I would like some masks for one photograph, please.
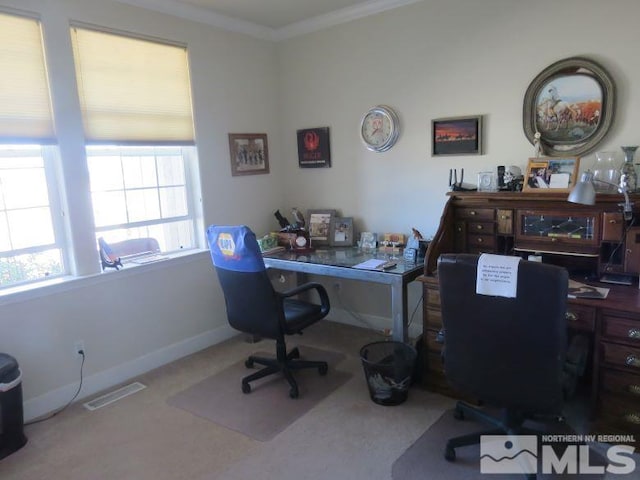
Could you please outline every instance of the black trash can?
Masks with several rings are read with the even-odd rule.
[[[386,406],[402,404],[406,400],[414,371],[417,355],[416,349],[409,344],[393,341],[381,341],[368,344],[361,348],[360,355],[371,399],[375,403]]]
[[[22,376],[17,361],[11,356],[4,353],[0,353],[0,460],[19,449],[25,445],[27,441],[24,431],[24,425],[22,391]]]

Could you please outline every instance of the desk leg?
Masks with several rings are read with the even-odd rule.
[[[391,284],[391,307],[393,331],[393,340],[404,342],[404,343],[408,342],[408,314],[407,310],[408,298],[406,285],[400,277],[398,280]]]

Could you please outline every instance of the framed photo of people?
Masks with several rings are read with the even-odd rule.
[[[229,136],[230,157],[232,176],[263,174],[269,174],[269,162],[267,134],[238,134],[230,133]]]
[[[541,157],[537,158],[530,158],[524,180],[524,191],[531,191],[535,190],[540,193],[549,192],[560,192],[564,191],[568,192],[576,185],[579,168],[580,159],[577,157]]]

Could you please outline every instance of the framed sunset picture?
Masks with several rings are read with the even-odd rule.
[[[482,154],[482,116],[466,116],[464,117],[455,117],[436,119],[432,120],[432,156],[455,155],[478,155]]]

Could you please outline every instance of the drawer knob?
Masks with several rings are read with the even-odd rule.
[[[614,224],[619,223],[614,219],[613,219],[609,220],[610,225],[611,224]]]
[[[482,230],[483,228],[483,226],[482,225],[478,225],[476,226],[477,230]]]
[[[629,393],[636,395],[640,395],[640,385],[628,385],[627,389]]]
[[[576,313],[569,311],[567,313],[566,311],[565,317],[567,321],[574,322],[578,320],[578,316]]]
[[[626,422],[631,423],[636,425],[640,425],[640,415],[636,413],[631,413],[623,415],[623,418]]]
[[[478,238],[477,241],[478,243],[482,243],[483,241],[483,239],[482,238]]]
[[[475,211],[470,211],[470,215],[473,216],[477,215],[477,212]]]
[[[640,339],[640,329],[634,328],[632,328],[628,330],[628,337],[634,339]]]
[[[551,242],[557,242],[557,237],[556,239],[555,237],[551,239]]]
[[[625,361],[626,366],[639,367],[640,369],[640,360],[638,360],[633,354],[629,354],[631,355],[628,355]]]

